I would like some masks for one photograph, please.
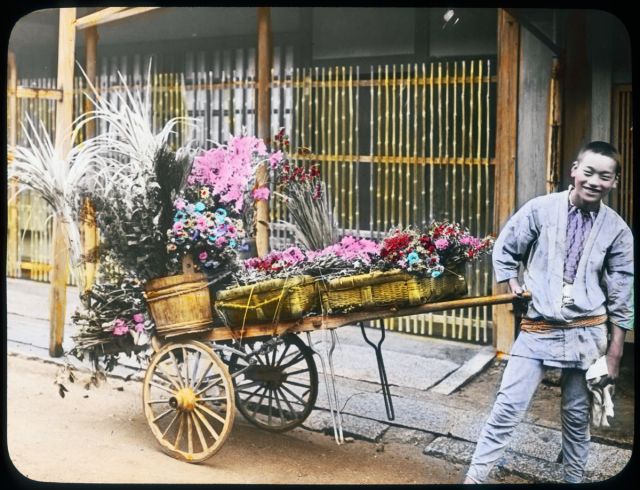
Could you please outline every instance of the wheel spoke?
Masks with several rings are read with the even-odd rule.
[[[174,446],[176,449],[180,450],[180,441],[182,434],[184,425],[185,413],[181,412],[180,421],[177,434],[175,441]]]
[[[305,359],[304,354],[300,353],[294,358],[294,359],[288,362],[284,365],[283,365],[279,367],[284,370],[289,367],[296,364],[301,361]]]
[[[193,424],[196,428],[196,430],[201,446],[201,452],[207,451],[208,447],[208,446],[205,439],[199,422],[197,417],[195,416],[193,412],[190,412],[189,415],[193,420]]]
[[[236,391],[238,393],[250,393],[250,396],[243,401],[245,402],[243,403],[248,404],[251,399],[258,393],[263,386],[261,385],[257,387],[256,390],[251,393],[248,391],[241,389],[237,388]]]
[[[202,355],[202,351],[198,350],[194,368],[192,372],[192,380],[194,380],[194,382],[197,378],[197,373],[199,365],[200,360]]]
[[[281,384],[281,388],[290,394],[295,398],[303,405],[305,405],[305,401],[300,397],[292,391],[285,386]]]
[[[221,396],[217,397],[213,397],[199,398],[198,401],[217,401],[226,400],[227,397],[225,396]]]
[[[193,390],[196,391],[209,372],[213,366],[213,363],[210,362],[207,368],[203,373],[198,382],[193,386]]]
[[[300,373],[308,373],[309,371],[307,367],[294,371],[285,373],[288,375],[286,376],[293,376]]]
[[[182,350],[183,356],[183,363],[185,367],[185,385],[190,387],[189,369],[188,356],[188,352],[183,346]]]
[[[225,423],[225,418],[218,414],[213,411],[204,405],[197,405],[196,408],[201,410],[208,414],[212,417],[219,421],[223,424]]]
[[[305,384],[298,382],[292,381],[288,379],[283,383],[285,383],[291,385],[297,386],[305,388],[310,388],[310,386],[309,384]]]
[[[181,372],[179,365],[173,351],[169,351],[169,355],[174,365],[174,367],[181,385],[181,387],[184,387],[185,385]]]
[[[260,406],[261,406],[268,389],[269,388],[265,387],[263,392],[256,406],[252,413],[252,416],[255,417],[257,411]]]
[[[278,411],[280,415],[280,419],[282,420],[282,425],[286,424],[286,419],[283,412],[278,395],[278,391],[277,390],[273,390],[273,395],[274,395]]]
[[[263,386],[264,384],[264,382],[260,381],[251,381],[246,383],[240,384],[236,384],[237,388],[243,388],[241,389],[249,388],[255,386]]]
[[[291,403],[286,396],[279,387],[276,391],[280,392],[284,402],[286,403],[289,409],[294,415],[296,419],[299,418],[300,413],[296,411],[291,404]]]
[[[206,419],[204,415],[200,413],[200,409],[203,407],[197,406],[196,406],[194,412],[216,441],[217,440],[219,439],[219,435]],[[222,422],[224,425],[224,418]]]
[[[283,351],[280,356],[276,365],[280,365],[284,359],[289,349],[292,344],[287,342]]]
[[[152,386],[154,386],[170,394],[175,394],[175,391],[170,389],[169,387],[162,385],[159,384],[152,381],[151,381],[148,383]]]
[[[268,414],[268,425],[271,425],[272,413],[272,390],[269,389],[269,401],[268,405],[269,409]]]
[[[154,418],[153,420],[154,424],[156,422],[170,413],[174,411],[174,410],[175,409],[171,408],[167,410]]]
[[[171,421],[167,426],[162,434],[163,439],[164,438],[174,423],[177,419],[180,414],[180,412],[176,411],[175,415]]]
[[[200,396],[199,395],[220,384],[222,381],[222,376],[220,375],[216,375],[214,376],[218,379],[216,381],[210,384],[196,392],[196,396]]]
[[[155,400],[151,400],[147,401],[147,403],[148,405],[165,403],[169,403],[169,399],[159,399]]]
[[[189,454],[193,454],[193,449],[192,428],[192,423],[191,418],[188,413],[187,415],[186,413],[187,421],[187,430],[188,448],[188,452]]]
[[[164,366],[163,365],[159,363],[158,366],[166,378],[164,378],[157,373],[155,375],[159,377],[165,381],[167,381],[177,389],[175,390],[180,390],[183,386],[180,382],[175,380],[175,378],[166,371]]]

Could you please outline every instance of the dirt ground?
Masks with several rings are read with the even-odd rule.
[[[231,483],[366,484],[459,483],[463,477],[464,467],[424,455],[421,446],[406,444],[385,444],[381,453],[379,444],[357,441],[338,446],[332,437],[298,428],[283,434],[273,434],[252,427],[238,414],[230,437],[218,453],[202,464],[188,464],[174,459],[161,452],[143,416],[140,382],[111,379],[100,387],[86,391],[82,385],[82,379],[71,385],[64,399],[59,396],[53,382],[58,366],[17,356],[9,356],[7,378],[8,401],[7,414],[7,439],[10,459],[20,473],[31,480],[51,482],[112,483]]]

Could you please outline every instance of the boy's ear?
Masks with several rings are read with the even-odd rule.
[[[612,189],[615,189],[617,186],[619,182],[619,174],[616,174],[612,187]]]
[[[571,174],[570,172],[571,177],[572,177],[576,176],[574,175],[579,163],[577,160],[573,162],[571,166]]]

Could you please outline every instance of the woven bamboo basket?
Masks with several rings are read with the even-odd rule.
[[[215,308],[229,326],[236,327],[251,323],[298,319],[316,308],[318,303],[318,297],[315,280],[312,276],[301,275],[285,279],[273,279],[250,285],[218,291],[216,295]]]
[[[350,276],[324,281],[319,285],[322,307],[324,313],[346,312],[369,307],[377,307],[388,306],[401,307],[414,306],[430,302],[461,296],[467,293],[467,287],[462,267],[452,271],[446,270],[439,278],[427,278],[421,279],[399,270],[380,272]]]
[[[190,256],[186,256],[183,260],[183,274],[152,279],[146,283],[144,294],[148,308],[155,322],[157,335],[165,337],[188,333],[202,332],[211,329],[213,325],[213,316],[209,289],[206,277],[203,273],[195,273],[193,266],[193,262]]]

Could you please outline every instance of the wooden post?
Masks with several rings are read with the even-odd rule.
[[[270,11],[270,7],[258,7],[258,36],[257,75],[258,79],[257,88],[257,136],[269,142],[271,134],[270,119],[270,81],[272,65],[272,39]],[[256,203],[256,247],[258,256],[263,256],[269,252],[269,210],[268,201],[259,199]],[[265,167],[261,167],[256,177],[256,185],[264,185],[267,180],[269,170]]]
[[[562,99],[561,95],[562,75],[562,68],[561,61],[558,57],[554,57],[552,63],[549,91],[548,118],[546,146],[546,189],[547,193],[558,191],[561,179],[562,171]]]
[[[580,148],[590,139],[591,131],[591,78],[592,74],[587,51],[587,41],[586,12],[582,10],[570,10],[566,20],[567,31],[564,87],[563,102],[563,147],[564,165],[562,177],[562,187],[567,188],[568,184],[572,182],[570,175],[570,168]]]
[[[17,180],[13,179],[9,184],[9,200],[7,212],[8,223],[7,236],[7,274],[13,277],[18,277],[20,272],[19,261],[19,231],[17,199],[18,185]],[[10,152],[13,153],[17,140],[17,71],[15,58],[15,54],[9,50],[8,57],[8,88],[9,92],[8,107],[8,143],[10,147]],[[9,165],[12,158],[11,153],[9,156]]]
[[[495,184],[494,229],[499,231],[514,211],[516,201],[516,172],[518,104],[519,65],[520,43],[520,26],[516,19],[503,9],[498,9],[498,56],[496,144],[495,157]],[[494,329],[493,342],[498,352],[509,353],[515,337],[515,321],[512,305],[493,306],[493,323]],[[493,282],[493,295],[508,292],[508,286]]]
[[[96,226],[95,213],[95,209],[90,201],[86,199],[84,204],[83,221],[83,251],[85,259],[84,267],[85,281],[85,288],[90,289],[95,279],[98,258],[95,252],[98,242],[98,231]],[[85,29],[85,71],[89,80],[97,87],[96,79],[97,71],[97,53],[98,31],[96,26],[92,26]],[[95,125],[95,120],[91,119],[86,126],[85,133],[85,138],[88,139],[95,136],[96,132]],[[88,112],[93,109],[91,101],[87,98],[84,98],[83,108],[84,112]]]
[[[70,130],[73,118],[73,81],[75,50],[75,28],[76,8],[60,8],[59,20],[58,68],[57,79],[58,89],[62,91],[62,99],[57,103],[56,114],[56,131],[55,135],[56,145],[62,155],[68,154],[72,143],[70,139]],[[53,357],[59,357],[63,355],[62,343],[64,332],[64,324],[66,309],[66,288],[68,276],[68,251],[65,239],[64,225],[58,219],[54,219],[53,228],[53,244],[50,301],[50,335],[49,354]]]

